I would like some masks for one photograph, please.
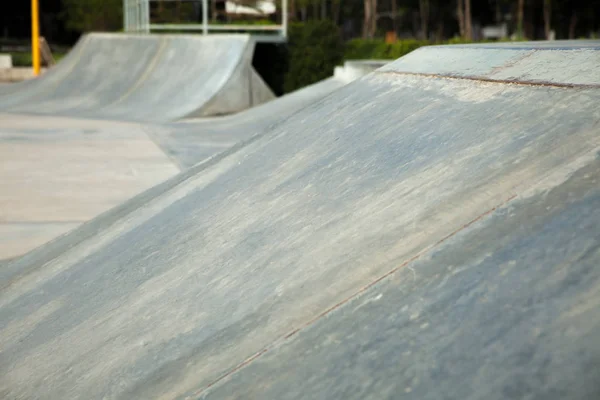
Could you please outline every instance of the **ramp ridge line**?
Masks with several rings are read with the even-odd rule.
[[[337,309],[348,303],[377,284],[405,267],[417,260],[452,237],[479,221],[490,215],[500,208],[505,206],[519,196],[517,194],[513,194],[500,203],[484,212],[439,240],[435,243],[423,249],[413,256],[374,280],[368,283],[349,296],[323,311],[315,317],[290,332],[252,355],[216,379],[197,391],[193,392],[191,396],[186,396],[185,398],[197,397],[212,387],[241,369],[245,367],[269,351],[275,349],[278,343],[289,339],[304,329],[309,327]]]
[[[396,71],[386,70],[384,71],[374,71],[373,74],[392,75],[402,75],[435,79],[458,80],[473,81],[487,83],[494,83],[504,85],[513,85],[533,87],[549,87],[567,89],[600,89],[600,84],[587,84],[561,83],[538,81],[524,81],[501,79],[497,79],[485,77],[471,76],[462,76],[450,74],[446,75],[442,74],[428,73],[421,73],[401,71]]]

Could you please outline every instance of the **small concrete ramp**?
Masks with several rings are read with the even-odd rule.
[[[342,88],[237,149],[204,162],[1,269],[0,315],[1,339],[0,389],[6,398],[78,398],[146,399],[150,398],[375,399],[404,397],[421,399],[596,398],[600,395],[597,364],[599,358],[600,218],[600,89],[596,72],[600,61],[600,44],[590,43],[583,47],[546,48],[536,45],[470,47],[470,57],[461,57],[464,47],[424,48]],[[430,68],[429,60],[445,53],[443,70]],[[566,60],[577,60],[578,76],[562,69]]]
[[[247,35],[212,35],[207,37],[187,35],[142,35],[93,33],[83,36],[67,57],[54,68],[40,78],[0,88],[0,111],[6,112],[73,116],[89,118],[152,122],[170,121],[186,117],[198,117],[234,113],[273,99],[274,95],[251,65],[255,42]]]

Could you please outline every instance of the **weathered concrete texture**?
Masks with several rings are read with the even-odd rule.
[[[23,254],[54,239],[59,236],[81,225],[80,221],[69,222],[40,222],[36,221],[8,222],[0,220],[0,268],[3,260],[7,261]]]
[[[235,144],[242,143],[257,135],[261,134],[278,124],[282,123],[293,114],[324,97],[329,95],[350,82],[363,76],[385,65],[388,61],[369,60],[356,63],[360,66],[356,68],[348,62],[342,67],[338,67],[338,73],[334,76],[271,101],[233,115],[216,118],[192,119],[179,123],[145,126],[146,131],[165,151],[174,160],[184,169],[219,153]]]
[[[70,54],[48,73],[31,82],[24,83],[5,91],[4,86],[0,94],[0,110],[7,112],[60,115],[133,121],[155,122],[168,121],[191,116],[203,116],[238,112],[275,97],[263,81],[255,77],[251,62],[255,42],[247,35],[218,35],[207,37],[189,35],[152,35],[90,34],[83,37]]]
[[[179,172],[178,168],[144,132],[140,127],[134,124],[46,117],[28,117],[21,115],[0,115],[0,211],[0,259],[14,257],[81,223],[92,218],[138,193],[149,188]]]
[[[248,140],[288,117],[296,111],[349,82],[340,78],[331,78],[251,109],[226,117],[189,120],[185,123],[153,124],[141,125],[103,121],[16,115],[0,115],[0,155],[4,156],[5,164],[0,170],[0,190],[0,205],[6,206],[0,217],[5,221],[0,228],[0,259],[18,256],[84,222],[168,177],[178,170],[168,163],[168,158],[183,170]],[[159,145],[167,157],[154,154],[159,162],[145,167],[132,160],[158,150],[152,141]],[[118,177],[118,171],[127,174],[127,178]]]
[[[340,398],[355,397],[390,398],[415,392],[426,398],[518,397],[587,399],[598,396],[600,385],[590,377],[597,371],[599,320],[593,308],[598,303],[599,219],[593,212],[599,205],[600,89],[592,87],[537,86],[377,72],[343,87],[251,140],[243,147],[202,163],[1,269],[0,314],[0,391],[6,398],[195,398],[206,394],[218,398]],[[589,52],[588,65],[598,65],[599,51]]]
[[[425,256],[400,269],[281,346],[270,350],[202,398],[211,399],[388,399],[397,398],[426,400],[451,399],[592,399],[600,397],[600,320],[599,316],[600,258],[600,158],[548,191],[529,197],[516,199],[492,214],[437,246]]]
[[[600,40],[584,40],[575,42],[560,42],[508,43],[487,46],[477,45],[436,46],[420,48],[381,69],[393,73],[406,73],[425,74],[496,81],[525,82],[536,84],[591,85],[600,85],[600,74],[596,72],[597,66],[592,63],[597,60]]]

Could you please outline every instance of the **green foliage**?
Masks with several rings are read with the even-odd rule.
[[[344,60],[370,59],[397,59],[415,50],[420,47],[430,45],[442,45],[463,44],[474,43],[470,41],[458,37],[447,40],[438,42],[433,42],[409,39],[405,40],[399,40],[388,45],[383,39],[354,39],[347,42],[345,47]],[[477,43],[488,43],[495,42],[494,40],[484,40]]]
[[[33,54],[29,53],[16,52],[11,54],[13,66],[18,67],[31,67],[33,63],[32,62],[32,55]],[[53,56],[56,63],[58,63],[67,54],[63,53],[53,52]]]
[[[289,39],[289,55],[288,62],[289,68],[285,76],[284,85],[285,92],[289,92],[319,81],[332,75],[335,67],[341,63],[344,53],[344,47],[339,28],[329,20],[323,20],[317,21],[313,20],[306,23],[299,23],[291,24],[288,31]]]
[[[347,42],[344,55],[344,59],[348,60],[355,59],[396,59],[422,46],[430,44],[429,42],[414,40],[403,40],[397,41],[391,44],[387,44],[384,40],[371,39],[367,40],[361,39],[355,39]]]
[[[268,25],[272,25],[276,24],[272,21],[267,19],[250,19],[248,20],[244,20],[222,21],[211,21],[211,24],[220,25],[259,25],[264,26]]]
[[[194,20],[194,9],[193,4],[189,3],[175,2],[164,2],[152,12],[152,21],[156,23],[175,23],[179,24],[192,23],[199,23]]]
[[[99,31],[115,31],[122,28],[122,0],[62,0],[63,4],[64,12],[62,16],[65,20],[66,28],[72,31],[80,32]]]

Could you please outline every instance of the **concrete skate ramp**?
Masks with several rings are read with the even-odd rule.
[[[600,324],[597,308],[600,301],[600,212],[600,88],[595,82],[600,46],[591,42],[586,49],[541,49],[532,44],[504,58],[505,47],[480,47],[481,71],[512,69],[511,82],[446,77],[407,69],[441,52],[460,54],[465,48],[423,48],[341,89],[239,148],[195,167],[85,225],[70,234],[2,268],[0,391],[8,398],[146,398],[375,399],[387,398],[452,399],[511,398],[586,399],[599,397],[598,371]],[[573,58],[586,65],[576,77],[554,65]],[[458,76],[465,63],[457,62],[457,70],[445,69]],[[544,83],[534,74],[544,70]]]
[[[0,260],[17,257],[41,245],[169,177],[179,170],[173,164],[184,170],[234,146],[241,146],[246,141],[284,120],[296,111],[350,82],[338,75],[245,111],[224,117],[188,120],[189,123],[146,124],[75,118],[5,114],[0,113],[0,196]]]
[[[360,61],[346,61],[344,65],[336,68],[336,74],[331,77],[250,109],[228,116],[213,118],[193,119],[171,124],[145,127],[147,132],[182,169],[186,169],[235,145],[239,145],[257,135],[282,123],[293,114],[324,97],[329,95],[350,82],[383,66],[390,61],[368,60]]]
[[[67,57],[52,70],[38,79],[4,88],[0,91],[0,111],[9,112],[74,116],[79,117],[151,122],[170,121],[185,117],[218,115],[237,112],[272,99],[274,95],[254,70],[251,63],[255,42],[247,35],[219,35],[215,36],[100,34],[95,33],[84,36]]]

